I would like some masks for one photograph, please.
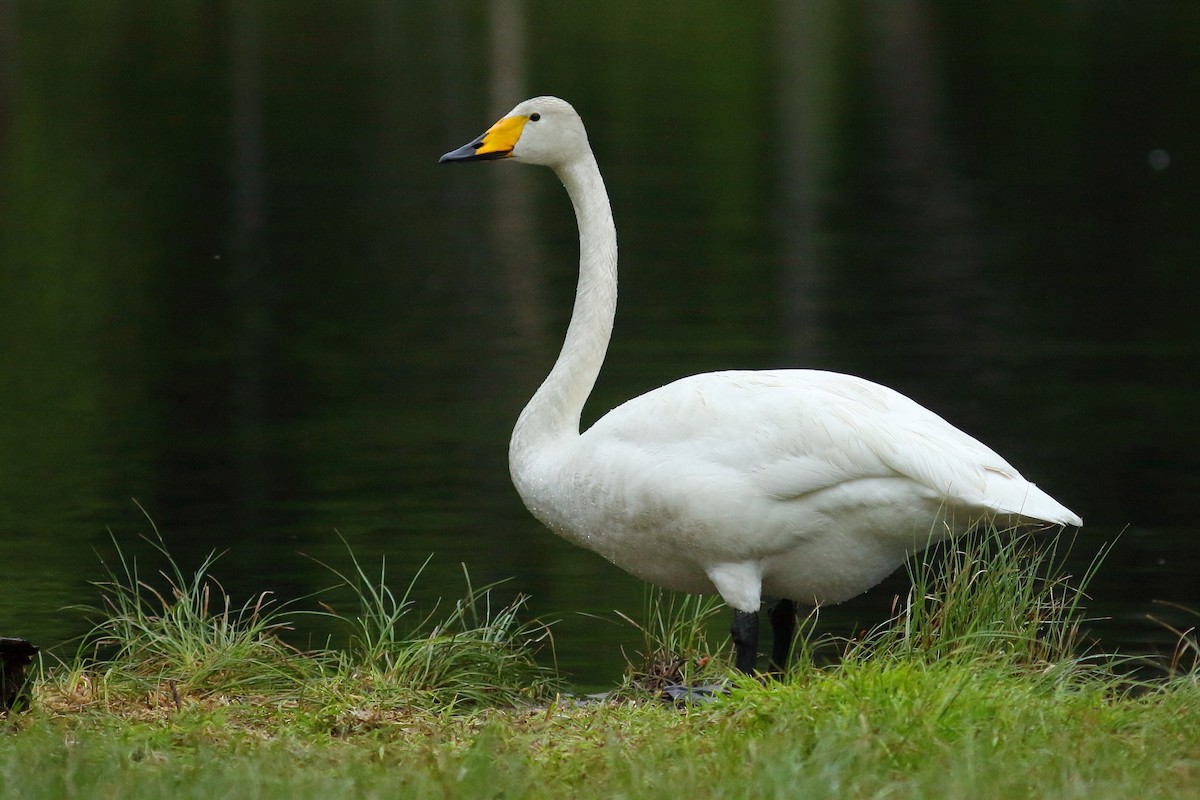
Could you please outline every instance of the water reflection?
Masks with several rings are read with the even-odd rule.
[[[434,162],[530,93],[561,93],[583,111],[615,204],[623,266],[616,334],[587,418],[681,374],[734,366],[810,365],[852,372],[895,386],[990,443],[1087,519],[1078,564],[1125,529],[1092,592],[1108,645],[1133,649],[1169,638],[1145,613],[1184,625],[1188,618],[1154,600],[1200,606],[1194,577],[1200,562],[1187,504],[1200,488],[1197,357],[1198,148],[1200,67],[1191,56],[1200,16],[1190,3],[1125,8],[1060,2],[1001,12],[944,2],[693,5],[616,2],[592,10],[522,2],[284,4],[260,0],[223,11],[209,4],[43,4],[0,0],[0,366],[0,565],[0,633],[53,642],[83,629],[70,604],[93,601],[110,533],[132,550],[149,527],[129,498],[141,500],[187,567],[210,549],[228,550],[216,572],[239,599],[265,589],[300,598],[330,583],[329,573],[298,553],[345,564],[338,530],[365,560],[384,557],[400,582],[433,551],[422,602],[461,591],[460,561],[478,583],[512,577],[503,592],[532,594],[535,613],[565,616],[557,637],[564,664],[583,680],[602,682],[619,668],[624,629],[575,615],[641,608],[641,584],[539,529],[508,485],[505,443],[514,418],[553,360],[569,312],[576,241],[571,209],[548,173],[505,165],[448,174]],[[901,579],[825,619],[848,627],[884,612]]]

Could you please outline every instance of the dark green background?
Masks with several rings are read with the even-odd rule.
[[[616,334],[587,418],[679,375],[724,367],[811,366],[855,373],[900,389],[993,446],[1088,523],[1074,548],[1081,569],[1103,543],[1121,537],[1092,590],[1106,647],[1165,647],[1172,637],[1146,614],[1185,625],[1196,620],[1154,600],[1200,607],[1200,546],[1190,505],[1200,493],[1200,278],[1200,5],[1193,2],[601,2],[121,2],[0,0],[0,632],[51,645],[84,630],[83,615],[64,606],[93,602],[114,538],[152,573],[158,565],[138,543],[151,528],[131,498],[143,504],[186,569],[211,549],[227,551],[215,571],[238,601],[265,589],[299,599],[333,581],[301,553],[345,565],[338,531],[367,562],[384,556],[398,586],[432,553],[421,602],[462,593],[461,561],[477,583],[512,577],[501,592],[532,594],[531,612],[564,619],[556,629],[560,661],[583,683],[615,679],[629,629],[574,613],[637,612],[644,591],[636,580],[539,529],[507,482],[506,447],[512,421],[553,360],[570,308],[576,241],[571,208],[549,172],[507,164],[439,168],[437,156],[468,141],[525,96],[550,92],[569,99],[583,115],[614,200],[623,276]],[[902,580],[825,617],[834,625],[877,621]]]

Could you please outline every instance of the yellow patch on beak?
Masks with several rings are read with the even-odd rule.
[[[525,125],[529,118],[523,115],[503,118],[493,125],[483,136],[467,145],[445,154],[441,157],[440,162],[458,162],[480,160],[489,160],[510,157]]]
[[[506,157],[510,155],[528,120],[527,116],[522,115],[502,118],[483,134],[481,146],[475,150],[475,155],[480,157],[496,154],[491,157]]]

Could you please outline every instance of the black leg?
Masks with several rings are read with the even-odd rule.
[[[746,612],[735,610],[731,630],[732,639],[735,646],[735,661],[737,669],[746,674],[754,675],[757,658],[758,636],[759,621],[757,612]]]
[[[796,609],[794,601],[787,599],[781,599],[771,610],[769,616],[772,627],[773,639],[773,644],[770,668],[774,672],[781,675],[786,671],[796,627]]]

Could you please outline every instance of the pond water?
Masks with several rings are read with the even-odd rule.
[[[266,590],[309,609],[334,578],[317,560],[347,569],[347,546],[400,589],[432,553],[415,595],[423,606],[462,595],[464,565],[476,585],[502,580],[500,596],[528,595],[530,614],[554,619],[558,662],[581,686],[612,683],[637,635],[612,612],[639,613],[645,588],[632,577],[547,533],[525,511],[507,478],[506,439],[517,414],[552,362],[569,314],[577,244],[569,203],[548,171],[508,164],[438,167],[437,156],[466,142],[526,95],[558,93],[583,113],[612,197],[621,247],[622,284],[615,336],[584,423],[625,399],[685,374],[729,367],[808,366],[855,373],[901,390],[989,444],[1086,520],[1070,561],[1078,573],[1106,543],[1116,543],[1092,585],[1093,632],[1106,649],[1165,651],[1200,608],[1200,546],[1189,503],[1200,494],[1200,224],[1200,6],[1190,2],[961,5],[955,2],[659,3],[444,2],[42,3],[0,0],[0,635],[23,635],[63,653],[87,625],[84,613],[119,545],[147,575],[162,566],[141,540],[155,524],[185,570],[216,549],[216,574],[237,601]],[[824,617],[833,628],[876,623],[904,583],[902,575]]]

